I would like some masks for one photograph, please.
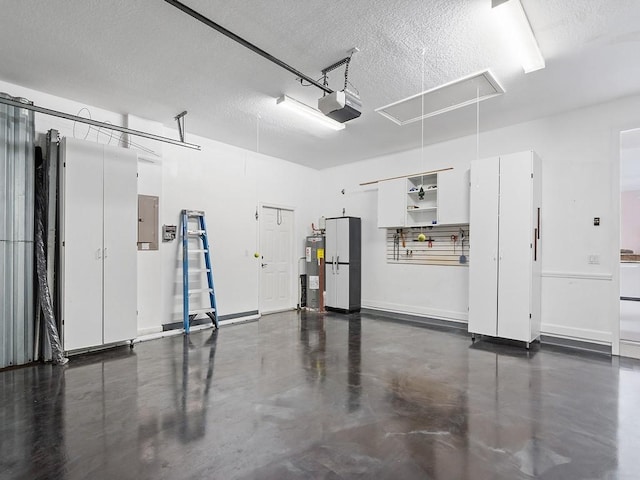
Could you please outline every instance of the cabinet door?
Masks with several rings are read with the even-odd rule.
[[[337,280],[336,269],[336,265],[332,263],[325,263],[325,284],[326,282],[325,289],[326,290],[325,305],[327,307],[332,307],[337,308],[337,291],[336,284]]]
[[[346,217],[337,219],[336,244],[336,250],[337,256],[336,261],[340,263],[350,263],[350,219]]]
[[[325,262],[328,264],[335,261],[335,258],[337,254],[337,219],[326,219],[325,238]]]
[[[137,288],[137,154],[126,149],[105,147],[104,168],[104,344],[136,338],[137,333]]]
[[[337,264],[335,279],[336,285],[336,296],[335,307],[346,310],[349,309],[349,292],[350,284],[349,269],[348,265],[343,265]]]
[[[532,227],[532,162],[531,151],[500,157],[500,205],[499,262],[498,286],[499,290],[498,313],[498,336],[521,341],[530,341],[530,309],[532,281],[532,244],[533,240]]]
[[[99,345],[103,343],[103,287],[102,280],[103,258],[103,147],[92,143],[64,137],[61,145],[64,173],[62,177],[62,221],[63,229],[61,239],[64,243],[63,252],[63,344],[66,351]]]
[[[378,222],[377,226],[380,228],[395,228],[405,226],[407,205],[407,199],[406,178],[396,179],[378,182]]]
[[[473,161],[471,165],[471,182],[470,229],[474,234],[473,241],[470,246],[469,281],[469,319],[468,328],[470,332],[492,336],[496,336],[497,330],[497,306],[498,288],[497,283],[498,265],[497,261],[498,247],[498,209],[499,187],[499,157]]]
[[[446,225],[451,224],[465,224],[469,223],[469,197],[470,193],[469,182],[469,169],[456,168],[456,169],[438,172],[437,177],[437,203],[438,223]]]

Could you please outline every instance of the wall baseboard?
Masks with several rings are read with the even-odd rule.
[[[640,342],[620,341],[619,347],[621,348],[619,353],[621,357],[625,357],[637,359],[640,359]]]
[[[545,325],[541,334],[541,343],[550,345],[612,355],[611,334],[606,332],[553,325]],[[395,311],[367,306],[362,308],[362,313],[383,317],[387,319],[401,321],[429,326],[442,326],[456,330],[467,331],[467,322],[449,318],[436,318],[419,314],[399,311]]]
[[[368,300],[362,300],[362,308],[381,311],[390,313],[412,315],[418,317],[425,317],[453,322],[462,322],[466,323],[468,320],[468,312],[451,311],[438,309],[424,308],[408,305],[374,301]]]
[[[541,328],[541,334],[570,340],[587,341],[593,343],[611,346],[612,340],[612,336],[611,332],[563,326],[559,325],[542,323]]]
[[[389,311],[371,308],[362,308],[360,313],[363,313],[382,318],[396,320],[430,326],[441,326],[457,330],[461,330],[467,333],[467,323],[461,321],[446,319],[438,319],[419,315]]]
[[[219,325],[227,325],[240,322],[257,320],[261,316],[257,310],[242,312],[218,316]],[[165,324],[162,325],[162,331],[174,330],[183,328],[183,321],[178,321]],[[191,323],[191,327],[210,324],[212,320],[208,317],[194,319]]]
[[[148,327],[140,329],[138,329],[137,334],[138,337],[152,334],[156,333],[161,332],[163,331],[162,326],[155,326],[153,327]]]
[[[612,355],[612,350],[611,345],[607,345],[579,339],[572,339],[553,335],[541,334],[541,344],[557,346],[577,350],[600,353],[607,355]]]

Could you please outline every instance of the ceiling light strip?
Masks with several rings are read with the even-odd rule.
[[[325,126],[337,130],[343,130],[346,126],[343,124],[333,120],[325,115],[321,112],[295,99],[286,95],[283,95],[278,98],[276,103],[286,107],[299,114],[300,114]]]
[[[0,103],[19,108],[30,110],[34,112],[57,117],[106,129],[120,132],[131,135],[171,144],[196,150],[201,150],[201,146],[137,130],[127,128],[74,115],[59,111],[37,106],[30,103],[24,103],[6,98],[0,97]]]
[[[517,48],[519,59],[525,73],[528,73],[545,68],[545,60],[541,52],[534,33],[525,11],[520,0],[492,0],[492,8],[497,14],[501,15],[500,24],[505,27],[509,43],[514,44]]]

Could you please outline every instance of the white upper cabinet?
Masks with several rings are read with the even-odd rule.
[[[395,228],[420,226],[469,224],[469,169],[463,168],[456,168],[435,173],[382,181],[378,182],[378,228]]]
[[[407,205],[406,200],[407,191],[406,187],[407,183],[406,177],[397,179],[382,181],[378,182],[378,228],[396,228],[405,226]]]
[[[456,169],[438,172],[438,207],[437,211],[438,215],[438,224],[446,225],[457,224],[469,224],[469,198],[470,186],[469,169],[455,168]]]

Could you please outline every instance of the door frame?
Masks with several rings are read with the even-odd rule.
[[[620,258],[621,236],[621,187],[620,183],[621,161],[621,137],[622,133],[640,128],[639,122],[636,120],[632,122],[621,122],[616,124],[610,129],[611,137],[610,145],[611,145],[612,172],[611,179],[611,190],[614,201],[614,209],[612,221],[612,249],[611,253],[612,257],[616,259],[614,268],[612,274],[613,285],[611,313],[611,318],[613,319],[612,332],[612,355],[619,356],[621,348],[620,329]]]
[[[612,278],[614,283],[613,287],[615,298],[615,302],[616,314],[611,316],[614,318],[614,325],[612,325],[612,355],[620,355],[621,350],[620,319],[620,259],[621,237],[621,216],[622,212],[621,199],[622,192],[620,175],[621,173],[621,137],[623,133],[635,130],[640,130],[639,122],[635,121],[633,125],[629,124],[619,125],[613,129],[612,136],[612,148],[615,151],[611,154],[615,160],[613,163],[612,182],[612,193],[613,198],[618,200],[615,204],[617,214],[613,214],[613,238],[617,240],[612,242],[617,251],[614,252],[616,260]]]
[[[296,256],[297,249],[295,245],[296,233],[296,207],[287,205],[267,202],[258,202],[258,228],[257,237],[258,251],[262,257],[262,237],[263,219],[262,212],[263,208],[267,208],[284,210],[292,212],[291,247],[289,254],[290,260],[290,283],[289,287],[292,304],[290,308],[289,307],[278,311],[287,311],[295,309],[297,290],[296,286],[297,278],[296,265],[297,267]],[[259,315],[263,315],[262,280],[262,269],[258,261],[257,266],[258,300],[258,305]],[[277,311],[270,312],[267,313],[277,313]]]

